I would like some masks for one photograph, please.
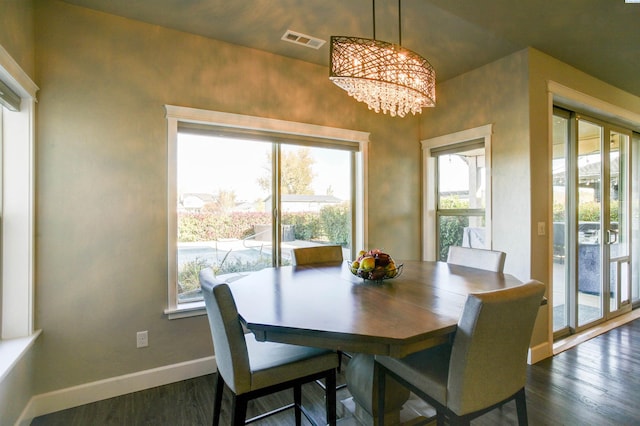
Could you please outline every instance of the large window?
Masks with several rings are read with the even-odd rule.
[[[209,112],[209,120],[195,119],[194,114],[204,112],[185,108],[167,107],[170,125],[170,224],[169,317],[184,316],[189,310],[202,311],[202,298],[197,275],[202,268],[212,268],[220,280],[231,282],[265,267],[290,265],[292,248],[314,245],[341,244],[346,259],[352,256],[352,249],[362,237],[361,205],[363,157],[366,134],[259,118]],[[340,138],[327,136],[327,131],[344,135]],[[239,127],[233,126],[239,119],[244,123]],[[298,130],[291,134],[292,126]]]
[[[486,248],[485,241],[485,198],[486,188],[484,139],[456,144],[450,146],[431,149],[431,155],[436,158],[436,199],[436,232],[438,252],[438,260],[446,261],[450,245],[477,248]]]
[[[424,239],[425,243],[423,257],[427,260],[446,260],[450,245],[491,249],[490,198],[491,194],[490,175],[490,146],[491,126],[489,125],[423,141],[423,156],[425,164],[425,194]]]

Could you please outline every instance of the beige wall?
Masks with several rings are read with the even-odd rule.
[[[44,330],[38,350],[38,393],[212,355],[212,346],[206,317],[168,321],[162,313],[167,303],[167,166],[166,123],[163,105],[168,104],[260,116],[371,132],[370,165],[370,246],[382,246],[399,258],[419,259],[420,193],[418,118],[400,119],[374,114],[329,82],[326,68],[84,9],[55,1],[37,1],[36,13],[37,33],[36,81],[39,86],[37,161],[37,325]],[[147,349],[135,349],[135,332],[148,329],[150,345]]]
[[[18,64],[26,74],[33,78],[34,74],[34,35],[33,4],[33,0],[0,0],[0,44]]]
[[[436,108],[424,112],[421,124],[421,139],[427,139],[493,123],[492,148],[492,205],[493,211],[492,232],[493,248],[508,253],[505,270],[523,280],[530,276],[529,245],[530,238],[529,157],[528,112],[527,59],[526,51],[522,51],[447,81],[438,85],[438,103]]]
[[[29,0],[1,0],[0,5],[0,44],[25,72],[33,79],[34,75],[34,66],[33,3]],[[34,373],[33,349],[30,349],[0,382],[0,425],[11,425],[15,423],[26,404],[34,394],[33,371]]]

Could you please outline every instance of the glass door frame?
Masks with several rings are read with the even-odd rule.
[[[631,207],[630,199],[631,191],[631,148],[632,132],[603,121],[588,116],[554,107],[554,115],[568,120],[568,139],[565,143],[565,154],[566,178],[569,185],[565,184],[566,193],[565,198],[565,261],[564,279],[566,307],[564,313],[566,326],[554,331],[554,339],[582,331],[604,321],[608,320],[631,310],[632,293],[631,282],[631,234],[630,229]],[[607,182],[601,185],[599,221],[600,225],[599,249],[600,275],[600,316],[592,321],[581,324],[578,311],[579,303],[578,268],[579,257],[578,228],[579,221],[578,190],[579,186],[578,159],[579,122],[582,120],[600,127],[600,182]],[[610,147],[608,143],[613,132],[627,136],[626,156],[624,160],[624,166],[626,181],[624,196],[626,202],[623,210],[619,210],[619,217],[626,221],[617,228],[624,233],[615,241],[623,241],[628,245],[626,255],[612,259],[610,252],[611,246],[610,199]],[[616,267],[616,288],[614,292],[617,309],[611,310],[611,267],[614,263]],[[621,274],[621,266],[624,262],[628,265],[626,274]],[[620,294],[628,295],[627,300],[621,300]],[[621,276],[626,277],[624,285],[619,281]],[[626,286],[623,291],[622,285]]]
[[[607,223],[606,233],[601,233],[604,241],[604,251],[606,263],[603,268],[604,290],[608,296],[608,303],[604,304],[604,316],[607,320],[628,312],[632,309],[632,293],[631,282],[632,272],[631,205],[632,183],[631,176],[632,140],[633,136],[632,131],[609,124],[605,124],[605,144],[608,148],[605,175],[609,184],[603,186],[604,194],[609,202],[604,204],[604,218]],[[610,192],[612,188],[611,149],[614,134],[620,135],[618,139],[618,155],[624,155],[618,168],[618,219],[617,230],[612,229],[611,203],[612,199]],[[611,250],[619,244],[627,245],[622,254],[614,256]],[[611,301],[612,293],[615,298],[615,309],[612,309]],[[616,278],[615,289],[611,288],[612,278]],[[610,276],[614,265],[616,272],[615,277]],[[624,179],[623,185],[619,183]],[[623,190],[619,191],[622,185]],[[621,146],[624,142],[625,147]]]

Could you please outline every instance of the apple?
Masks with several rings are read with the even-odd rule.
[[[360,262],[359,269],[363,271],[370,271],[374,269],[376,265],[375,262],[375,258],[370,256],[365,256]]]
[[[388,265],[391,260],[391,256],[389,254],[380,252],[382,253],[375,254],[376,263],[377,265],[384,266]]]
[[[370,272],[370,274],[369,279],[374,280],[381,280],[385,278],[386,272],[383,266],[376,266],[374,270]]]
[[[397,274],[397,268],[393,260],[391,260],[385,267],[385,273],[387,278],[392,278],[396,276]]]

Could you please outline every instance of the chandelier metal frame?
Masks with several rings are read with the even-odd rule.
[[[404,117],[409,111],[414,114],[420,113],[422,108],[435,106],[435,71],[428,61],[416,53],[401,46],[402,39],[401,26],[401,0],[398,6],[399,44],[394,44],[375,39],[375,0],[373,0],[373,39],[345,36],[331,36],[330,51],[330,80],[357,100],[368,104],[369,109],[391,115]]]

